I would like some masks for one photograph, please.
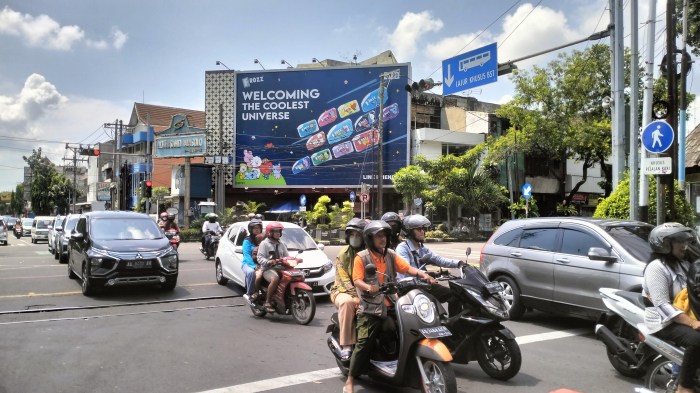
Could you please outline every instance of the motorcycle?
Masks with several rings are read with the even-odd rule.
[[[212,231],[207,231],[205,235],[205,245],[204,249],[199,249],[205,257],[208,261],[211,257],[215,257],[218,247],[220,241],[221,233],[217,233]]]
[[[13,231],[16,238],[19,239],[22,237],[22,233],[23,231],[21,226],[15,225]]]
[[[367,372],[370,377],[398,386],[418,388],[425,392],[440,392],[453,393],[457,391],[455,375],[451,365],[452,357],[449,350],[442,341],[451,335],[451,331],[441,324],[435,304],[421,289],[431,285],[414,278],[393,282],[388,282],[379,288],[393,304],[393,310],[389,312],[382,329],[376,341]],[[346,376],[349,372],[350,360],[343,360],[339,338],[340,330],[337,313],[334,313],[326,332],[331,333],[327,340],[327,344],[341,372]],[[365,276],[376,275],[376,267],[370,264],[365,267]],[[395,294],[399,295],[398,299],[393,299]]]
[[[517,375],[522,365],[522,355],[514,333],[500,322],[509,318],[507,305],[503,296],[503,287],[499,282],[491,282],[477,267],[466,264],[461,269],[461,276],[457,277],[442,269],[438,272],[427,272],[439,280],[447,280],[453,297],[459,301],[462,311],[451,317],[443,317],[441,324],[449,329],[452,335],[443,339],[444,344],[448,347],[453,358],[453,363],[464,364],[476,360],[483,371],[492,378],[505,381]],[[443,307],[438,303],[441,315],[445,315]],[[471,252],[471,248],[467,248],[467,258]]]
[[[297,263],[296,258],[292,257],[281,258],[280,264],[281,268],[281,277],[275,293],[272,298],[272,302],[275,308],[276,313],[282,315],[287,315],[291,314],[294,320],[301,325],[307,325],[313,320],[316,310],[316,305],[311,286],[305,283],[305,275],[303,271],[296,268]],[[253,314],[258,317],[264,317],[267,313],[264,305],[267,293],[267,285],[262,285],[261,290],[256,299],[252,301],[246,296]],[[302,252],[300,251],[297,256]]]
[[[612,314],[603,314],[595,328],[596,336],[605,344],[609,359],[614,368],[623,375],[634,377],[644,376],[644,387],[657,392],[675,392],[677,387],[677,380],[679,369],[678,365],[682,363],[684,353],[682,349],[649,333],[644,322],[645,302],[642,293],[624,291],[611,288],[600,288],[600,293],[606,307],[611,310]],[[700,388],[700,380],[696,379],[696,389]]]
[[[165,230],[164,234],[168,239],[170,243],[171,246],[177,250],[179,246],[180,242],[180,236],[178,231],[174,229],[170,229],[166,231]]]

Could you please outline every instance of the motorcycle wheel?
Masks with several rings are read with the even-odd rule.
[[[646,373],[644,380],[644,387],[655,392],[664,392],[672,393],[676,391],[676,380],[672,373],[672,361],[660,356],[651,364]]]
[[[493,332],[482,335],[480,344],[477,345],[476,354],[478,363],[484,372],[492,378],[504,381],[508,380],[517,375],[521,367],[522,361],[522,353],[516,340],[507,338],[497,332]]]
[[[254,316],[259,317],[263,317],[266,315],[266,311],[256,308],[253,304],[250,304],[249,306]]]
[[[291,300],[291,309],[294,320],[301,325],[307,325],[312,321],[315,315],[316,307],[315,299],[312,293],[306,290],[301,289],[297,289],[296,293]]]
[[[457,391],[455,374],[451,364],[440,361],[436,361],[431,359],[421,359],[423,368],[428,379],[422,383],[424,393],[456,393]]]
[[[636,330],[620,318],[616,318],[610,323],[608,327],[613,334],[621,339],[622,342],[628,347],[634,351],[636,350],[640,342]],[[615,370],[624,376],[632,378],[640,378],[644,376],[647,370],[646,364],[642,367],[635,367],[616,356],[613,352],[608,349],[606,349],[608,359]]]

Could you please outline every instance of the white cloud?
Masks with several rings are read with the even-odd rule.
[[[420,13],[407,12],[401,19],[392,33],[388,34],[387,38],[396,57],[401,61],[407,61],[415,54],[419,39],[427,33],[438,31],[444,27],[442,20],[433,17],[429,11],[424,11]]]
[[[83,42],[87,47],[97,49],[106,49],[111,45],[105,40],[88,39],[83,29],[75,25],[61,26],[57,21],[46,15],[33,16],[15,11],[6,6],[0,12],[0,35],[9,35],[22,38],[28,46],[64,51],[72,49],[75,44]],[[116,27],[112,29],[113,48],[121,49],[127,41],[128,35],[124,33]]]
[[[7,127],[11,127],[14,129],[21,128],[42,117],[45,113],[57,109],[68,100],[60,93],[53,84],[47,81],[42,75],[36,74],[32,74],[26,80],[21,92],[15,96],[0,96],[0,133]]]
[[[440,60],[450,58],[469,50],[481,47],[491,42],[483,36],[476,38],[477,33],[470,33],[457,36],[444,38],[435,43],[429,44],[426,47],[426,51],[430,58]]]

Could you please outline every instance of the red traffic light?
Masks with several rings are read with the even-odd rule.
[[[148,187],[152,187],[152,181],[150,180],[146,180],[145,182],[145,186]]]
[[[100,150],[98,149],[93,149],[93,156],[99,156],[100,152]]]

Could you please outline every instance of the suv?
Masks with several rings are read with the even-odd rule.
[[[480,257],[480,269],[490,280],[502,282],[509,307],[511,320],[521,318],[527,307],[563,315],[595,319],[606,310],[599,294],[599,288],[604,287],[641,292],[644,268],[651,258],[651,249],[648,243],[648,237],[653,226],[644,222],[573,217],[517,219],[504,223],[491,237],[482,249]]]
[[[2,244],[7,246],[8,242],[8,232],[7,227],[2,217],[0,217],[0,242],[4,243]]]
[[[79,277],[82,281],[82,291],[87,297],[105,287],[113,287],[125,285],[137,285],[160,284],[164,290],[173,290],[177,282],[179,261],[177,251],[172,247],[155,222],[147,215],[134,212],[98,211],[81,214],[70,236],[68,251],[68,278]]]
[[[71,235],[80,216],[77,214],[70,214],[63,220],[63,224],[60,231],[57,236],[58,236],[56,248],[55,258],[59,260],[60,263],[68,263],[68,247]]]

